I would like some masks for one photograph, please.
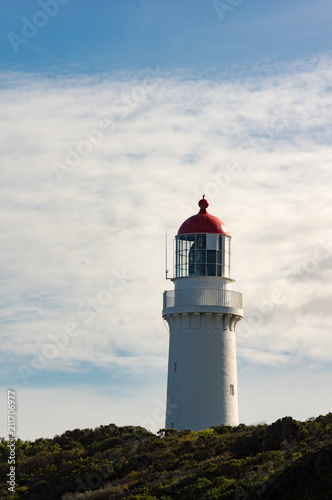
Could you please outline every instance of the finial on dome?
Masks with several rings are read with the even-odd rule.
[[[198,204],[200,208],[200,212],[198,213],[202,214],[206,213],[206,210],[209,205],[208,201],[205,198],[205,194],[203,194],[203,196],[201,200],[200,200]]]

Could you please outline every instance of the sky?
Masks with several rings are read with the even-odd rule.
[[[198,212],[198,202],[204,192],[209,202],[209,212],[223,220],[232,236],[232,265],[233,289],[243,293],[244,319],[237,325],[237,350],[240,423],[272,422],[287,415],[300,420],[331,412],[332,358],[332,270],[331,188],[332,136],[332,10],[328,1],[198,0],[99,0],[14,0],[0,4],[0,183],[1,333],[0,352],[0,436],[7,436],[7,388],[17,391],[17,434],[22,440],[53,436],[69,429],[108,425],[141,425],[154,432],[164,427],[169,333],[161,316],[163,291],[174,287],[165,277],[165,234],[168,234],[168,261],[172,269],[172,240],[184,219]]]

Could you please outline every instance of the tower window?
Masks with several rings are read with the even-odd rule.
[[[177,373],[177,363],[174,363],[174,373]]]
[[[229,277],[230,273],[230,238],[228,235],[210,234],[198,234],[181,234],[176,236],[176,256],[175,271],[176,277],[195,276],[210,276]]]
[[[234,391],[234,385],[231,384],[230,387],[230,395],[233,396],[234,396],[235,392]]]

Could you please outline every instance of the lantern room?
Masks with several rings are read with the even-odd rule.
[[[209,205],[203,194],[203,198],[199,202],[200,212],[186,220],[181,226],[176,237],[175,264],[175,278],[205,276],[230,278],[230,244],[231,238],[226,227],[220,219],[209,214],[206,210]]]

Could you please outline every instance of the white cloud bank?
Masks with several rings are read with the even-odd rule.
[[[138,74],[80,77],[52,77],[4,74],[0,88],[1,110],[0,131],[2,139],[0,249],[2,260],[1,283],[2,360],[12,359],[12,373],[3,373],[10,380],[19,365],[34,369],[30,362],[42,353],[49,353],[45,370],[76,371],[84,361],[106,369],[143,370],[147,367],[164,372],[167,360],[168,337],[160,316],[163,290],[172,286],[164,278],[164,234],[174,235],[184,219],[198,211],[197,202],[204,191],[210,203],[210,212],[224,221],[233,237],[232,257],[234,289],[243,292],[245,318],[238,328],[239,345],[238,350],[239,365],[273,366],[330,364],[332,360],[331,266],[332,258],[331,197],[331,147],[332,67],[329,58],[298,63],[264,76],[249,75],[241,80],[187,80],[156,69]],[[28,384],[33,385],[34,377],[27,377]]]

